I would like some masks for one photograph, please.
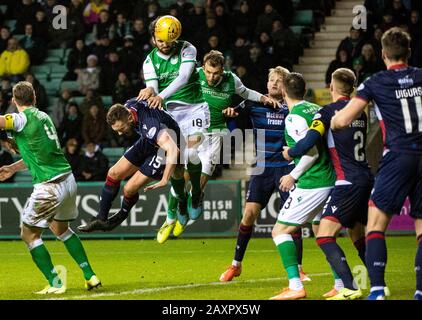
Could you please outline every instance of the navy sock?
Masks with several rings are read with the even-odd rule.
[[[129,197],[125,194],[121,205],[121,209],[125,212],[129,212],[132,208],[137,202],[139,198],[139,194],[137,192],[136,194],[130,197]]]
[[[253,228],[253,226],[246,226],[241,223],[239,227],[238,235],[237,240],[235,252],[235,256],[234,260],[240,262],[243,260],[244,256],[247,246],[252,234]]]
[[[366,241],[365,237],[363,237],[354,242],[354,245],[358,252],[358,254],[360,258],[364,264],[365,266],[366,264],[366,256],[365,258],[366,250]]]
[[[421,234],[417,237],[418,243],[418,248],[415,260],[416,284],[416,290],[418,291],[422,291],[422,234]]]
[[[385,268],[387,261],[387,251],[385,237],[384,232],[378,231],[369,232],[366,238],[366,264],[370,279],[371,283],[371,287],[385,287],[385,279],[384,281]]]
[[[300,227],[293,235],[292,233],[292,237],[296,247],[296,252],[298,260],[298,264],[301,265],[302,265],[303,250],[303,248],[302,229]]]
[[[315,240],[324,253],[329,263],[343,282],[345,288],[355,290],[353,283],[353,276],[350,269],[349,265],[347,263],[344,252],[336,242],[336,237],[319,237]]]
[[[112,203],[118,194],[120,187],[120,181],[116,180],[113,179],[108,176],[107,176],[105,184],[102,189],[99,207],[100,207],[99,212],[97,216],[97,218],[104,221],[107,220],[110,209],[112,205]]]

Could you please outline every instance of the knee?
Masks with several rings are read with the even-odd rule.
[[[124,173],[115,165],[109,169],[107,176],[114,180],[120,181],[124,179]]]
[[[22,240],[28,245],[30,244],[36,240],[40,238],[40,237],[38,234],[34,233],[27,229],[21,229],[21,233],[20,235]]]
[[[242,220],[242,224],[249,226],[254,224],[255,221],[257,217],[258,213],[253,210],[249,209],[245,209],[245,211]]]
[[[126,184],[123,189],[123,192],[124,196],[130,198],[134,196],[138,193],[138,189],[133,186],[129,185],[131,184]]]

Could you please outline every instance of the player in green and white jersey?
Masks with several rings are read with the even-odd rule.
[[[289,287],[284,289],[281,293],[271,298],[273,300],[294,300],[306,297],[306,293],[300,279],[296,250],[292,235],[298,228],[307,222],[318,224],[322,210],[334,185],[336,177],[329,157],[328,150],[321,140],[305,155],[294,159],[295,167],[290,174],[282,177],[280,181],[280,187],[282,191],[290,191],[290,195],[280,212],[272,233],[273,239],[276,245],[289,278]],[[302,75],[297,73],[290,73],[283,79],[284,91],[284,97],[290,111],[285,122],[285,136],[288,147],[291,148],[305,136],[316,112],[321,108],[317,105],[303,100],[306,88],[305,82]]]
[[[85,251],[79,238],[69,227],[69,221],[75,220],[79,214],[76,205],[77,186],[69,164],[62,152],[55,128],[52,121],[48,115],[34,107],[36,99],[34,90],[30,82],[19,82],[13,88],[13,103],[17,106],[19,113],[9,114],[0,117],[0,129],[5,129],[13,138],[23,159],[9,165],[0,168],[0,181],[4,181],[18,171],[27,169],[31,172],[34,189],[24,209],[22,216],[21,236],[28,246],[33,260],[48,281],[48,285],[37,294],[60,294],[66,292],[66,283],[58,275],[52,263],[50,255],[41,238],[44,229],[50,228],[57,238],[62,241],[72,257],[82,270],[85,280],[85,287],[89,290],[102,284],[96,276],[89,263]]]
[[[185,161],[192,186],[191,197],[184,193],[185,183],[184,178],[176,180],[172,178],[171,183],[177,194],[185,194],[185,197],[178,199],[177,221],[175,215],[169,215],[157,234],[157,241],[161,243],[165,242],[175,227],[174,235],[180,235],[189,219],[188,213],[199,216],[202,212],[203,194],[200,185],[201,171],[202,167],[197,148],[202,139],[202,134],[206,132],[210,122],[209,109],[203,97],[196,68],[196,59],[197,51],[195,47],[187,41],[177,40],[181,32],[180,22],[173,16],[164,16],[158,18],[151,23],[150,28],[152,38],[155,48],[149,53],[144,62],[143,67],[144,76],[147,88],[140,90],[138,98],[147,101],[151,108],[164,108],[174,117],[187,141],[187,147],[181,148],[181,154]],[[175,198],[170,198],[169,206],[173,208]]]
[[[209,129],[204,135],[204,140],[198,148],[198,152],[202,165],[201,186],[202,192],[213,173],[216,165],[219,161],[222,141],[222,135],[227,132],[226,118],[223,113],[229,108],[233,107],[232,102],[234,96],[239,95],[244,99],[269,105],[273,107],[278,106],[278,102],[274,99],[257,92],[246,87],[236,75],[230,71],[224,71],[224,56],[220,51],[212,50],[205,55],[203,61],[203,66],[197,69],[203,96],[209,107],[211,119]],[[176,205],[168,206],[168,216],[175,215]],[[171,193],[169,204],[177,204],[177,200]],[[190,214],[190,220],[197,220],[200,216]],[[184,230],[184,226],[182,230],[178,228],[173,231]]]

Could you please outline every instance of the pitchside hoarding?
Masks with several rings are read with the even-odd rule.
[[[204,202],[204,214],[200,219],[187,228],[183,236],[188,237],[202,236],[207,237],[232,236],[236,235],[240,220],[241,206],[240,181],[210,181],[207,187]],[[168,203],[167,198],[168,188],[150,191],[146,193],[140,192],[140,198],[138,202],[122,225],[110,232],[99,232],[80,236],[94,238],[99,237],[124,238],[155,237],[158,230],[165,220]],[[19,239],[21,221],[20,215],[32,191],[32,184],[0,184],[0,239]],[[87,221],[98,213],[98,206],[102,183],[79,183],[78,188],[77,204],[79,211],[79,218],[70,225],[75,231],[77,226]],[[110,215],[114,214],[120,206],[121,194],[113,204]],[[48,231],[47,235],[52,235]]]

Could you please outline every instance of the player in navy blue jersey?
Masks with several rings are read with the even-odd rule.
[[[163,110],[155,109],[150,109],[145,101],[139,101],[135,99],[127,100],[126,105],[116,104],[111,107],[107,114],[107,121],[113,130],[121,134],[128,134],[134,131],[138,134],[139,138],[134,145],[129,148],[116,164],[109,169],[105,185],[102,190],[98,215],[87,224],[78,227],[79,231],[88,232],[99,230],[107,231],[114,228],[127,218],[129,212],[139,199],[138,190],[153,180],[159,180],[158,183],[145,187],[144,191],[165,187],[170,180],[177,195],[183,195],[184,190],[183,165],[177,165],[180,151],[181,137],[179,126],[169,113]],[[131,175],[124,188],[124,196],[121,209],[117,214],[108,219],[108,214],[112,204],[120,189],[120,182]]]
[[[330,87],[331,97],[334,102],[321,108],[315,116],[307,135],[291,149],[285,147],[283,154],[286,159],[302,156],[308,152],[317,142],[321,136],[325,137],[333,165],[337,176],[335,186],[331,193],[323,212],[317,235],[317,243],[325,254],[331,266],[342,281],[336,281],[333,289],[325,294],[325,298],[336,300],[354,299],[362,297],[362,293],[354,287],[352,274],[342,250],[336,242],[336,235],[340,230],[342,226],[348,228],[352,240],[363,262],[365,263],[365,226],[367,222],[368,201],[373,184],[373,177],[367,162],[365,150],[367,131],[367,115],[363,111],[359,116],[347,129],[333,132],[330,128],[332,117],[346,106],[354,89],[356,78],[353,72],[349,69],[340,68],[333,73]]]
[[[271,196],[275,190],[279,191],[281,199],[280,205],[282,206],[288,197],[288,192],[281,192],[279,188],[280,178],[285,175],[289,174],[292,169],[293,165],[289,165],[289,162],[284,159],[281,153],[285,145],[284,134],[284,122],[285,118],[288,113],[288,109],[286,105],[282,104],[281,108],[277,109],[262,104],[262,103],[246,100],[236,107],[223,110],[223,113],[228,117],[235,117],[242,113],[247,114],[250,118],[252,122],[254,130],[255,143],[257,155],[256,171],[261,173],[252,175],[246,197],[246,204],[242,220],[239,228],[234,258],[230,267],[220,275],[220,281],[225,282],[230,281],[241,274],[242,266],[241,264],[249,241],[251,237],[254,223],[262,209],[266,207]],[[284,76],[290,72],[286,68],[279,67],[270,70],[267,86],[270,98],[282,101],[282,84]],[[302,256],[302,245],[301,228],[294,236],[299,258]],[[265,130],[265,139],[261,140],[256,130]],[[301,270],[301,276],[303,280],[310,280]]]
[[[371,291],[368,300],[385,299],[384,288],[386,286],[384,277],[387,258],[387,251],[385,239],[385,232],[393,215],[399,214],[407,195],[411,204],[411,215],[415,220],[415,228],[418,241],[418,248],[415,260],[416,282],[416,291],[413,298],[421,301],[422,297],[422,70],[406,65],[410,54],[410,35],[398,28],[392,28],[385,33],[382,38],[382,56],[388,70],[377,73],[366,80],[358,89],[356,97],[351,100],[345,108],[333,117],[331,127],[335,130],[349,126],[361,113],[369,101],[373,100],[383,133],[385,149],[370,200],[368,212],[366,262],[371,282]]]

